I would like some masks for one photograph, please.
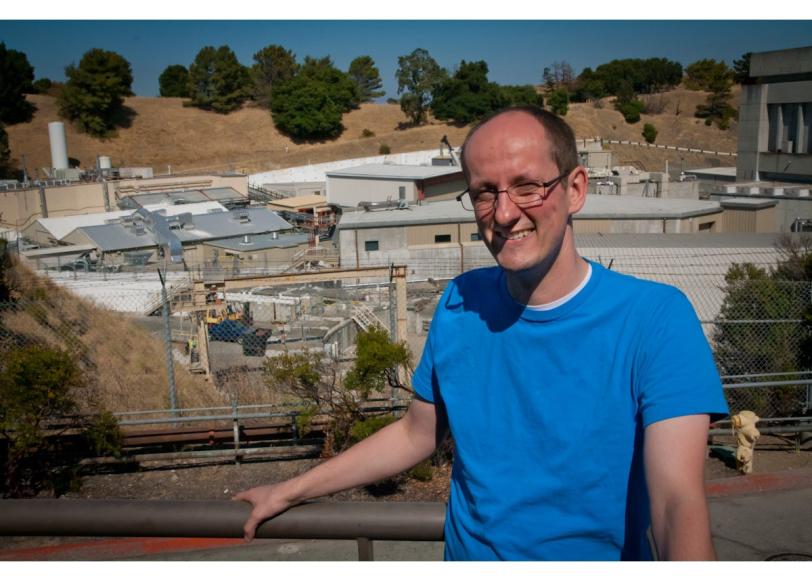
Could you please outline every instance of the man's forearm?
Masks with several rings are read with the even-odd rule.
[[[347,489],[371,483],[403,472],[431,455],[435,448],[435,438],[426,434],[415,434],[409,423],[410,418],[406,417],[382,429],[343,453],[299,476],[283,483],[287,497],[294,504]]]
[[[653,532],[660,559],[669,561],[680,560],[698,561],[703,560],[715,560],[716,556],[711,537],[708,510],[704,494],[702,497],[676,500],[665,507],[662,515],[653,515]]]

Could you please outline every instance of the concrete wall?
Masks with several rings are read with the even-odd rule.
[[[573,221],[574,232],[578,234],[598,233],[609,234],[643,234],[666,233],[694,233],[702,231],[718,232],[722,231],[723,225],[721,220],[723,213],[714,214],[692,218],[678,219],[650,219],[628,220],[606,219],[580,219],[576,217]]]
[[[344,206],[355,207],[361,202],[376,202],[395,201],[399,200],[399,187],[405,188],[405,199],[413,203],[417,201],[417,189],[414,181],[404,180],[390,180],[363,178],[337,177],[329,177],[327,181],[327,202]]]
[[[450,175],[446,176],[441,176],[424,181],[422,185],[424,198],[433,201],[454,199],[458,195],[466,189],[467,185],[464,179],[461,175]]]

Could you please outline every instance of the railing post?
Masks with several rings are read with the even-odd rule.
[[[234,451],[235,461],[235,465],[240,466],[240,437],[239,432],[240,430],[236,397],[232,401],[233,430]]]
[[[374,561],[373,541],[371,539],[364,537],[357,538],[358,556],[358,561]]]

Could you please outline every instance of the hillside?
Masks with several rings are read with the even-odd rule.
[[[74,357],[84,374],[87,384],[79,403],[83,411],[91,411],[94,401],[104,409],[117,412],[139,410],[167,409],[168,405],[168,387],[163,340],[160,336],[147,331],[126,315],[101,309],[60,288],[49,280],[37,276],[25,266],[16,263],[2,273],[2,285],[10,291],[12,303],[0,303],[0,358],[6,351],[27,345],[43,345],[67,351]],[[179,407],[198,407],[224,405],[227,399],[200,376],[191,375],[182,365],[174,365]]]
[[[66,123],[69,156],[78,160],[83,167],[92,167],[97,155],[110,155],[115,166],[151,166],[156,174],[165,173],[170,164],[173,172],[237,170],[255,172],[348,158],[377,155],[380,144],[385,143],[396,153],[438,147],[441,136],[446,135],[455,147],[461,144],[468,129],[434,121],[428,125],[415,128],[398,129],[407,120],[397,104],[365,104],[344,117],[345,132],[335,140],[313,143],[297,143],[276,131],[268,111],[249,105],[229,115],[222,115],[183,106],[183,98],[130,97],[125,103],[134,113],[130,127],[119,129],[117,136],[107,140],[99,140],[80,133]],[[572,104],[566,118],[580,139],[599,136],[603,138],[642,141],[641,132],[644,123],[653,123],[658,130],[657,143],[721,151],[736,152],[737,123],[725,131],[705,126],[703,121],[693,117],[694,108],[706,98],[704,93],[680,89],[644,98],[661,103],[664,113],[642,116],[641,122],[629,126],[612,106],[610,97],[599,104]],[[32,94],[28,99],[38,107],[34,119],[29,123],[7,127],[13,159],[19,160],[25,154],[29,171],[51,165],[47,123],[59,120],[54,97]],[[701,155],[611,146],[618,151],[618,162],[635,161],[650,170],[661,170],[667,155],[672,163],[682,163],[687,167],[731,164],[731,158],[721,158],[719,162]],[[374,137],[361,138],[364,128],[374,132]],[[734,92],[734,104],[739,94]]]

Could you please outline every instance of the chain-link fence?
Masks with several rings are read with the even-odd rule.
[[[165,275],[171,303],[169,325],[179,407],[228,404],[233,398],[242,404],[284,403],[284,399],[268,390],[264,372],[265,358],[302,349],[321,350],[338,358],[351,359],[356,329],[372,323],[394,328],[394,296],[387,276],[310,284],[292,282],[286,287],[256,287],[226,292],[215,284],[203,310],[184,311],[182,303],[192,292],[194,272],[170,271]],[[656,256],[620,255],[601,250],[600,261],[614,269],[674,284],[684,289],[699,313],[723,380],[732,412],[748,408],[762,417],[794,417],[808,412],[812,372],[809,324],[804,322],[812,303],[812,283],[776,281],[767,278],[726,285],[723,279],[729,265],[728,257],[714,256],[719,265],[686,251],[681,263]],[[50,281],[17,302],[0,305],[0,350],[33,341],[54,345],[87,358],[86,366],[94,380],[112,387],[108,408],[117,411],[167,408],[169,385],[166,360],[160,279],[154,267],[152,271],[124,272],[49,272]],[[408,337],[415,359],[419,357],[433,306],[446,283],[443,279],[409,283]]]

